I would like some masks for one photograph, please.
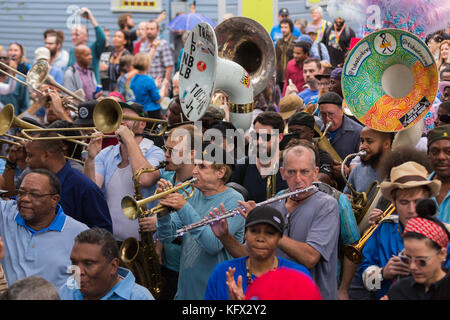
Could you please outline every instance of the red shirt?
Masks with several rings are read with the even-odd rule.
[[[299,92],[303,91],[303,87],[306,83],[303,76],[303,64],[300,68],[297,64],[294,59],[293,59],[288,62],[286,69],[286,76],[283,89],[282,96],[282,98],[285,94],[286,88],[289,84],[289,79],[293,80],[292,81],[296,86]]]

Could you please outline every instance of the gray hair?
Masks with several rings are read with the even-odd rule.
[[[316,168],[316,156],[314,150],[308,147],[301,145],[295,145],[297,146],[290,147],[283,151],[283,166],[286,162],[287,156],[291,152],[298,156],[302,156],[305,152],[309,152],[311,161],[311,164],[314,171]]]
[[[60,296],[55,286],[44,278],[37,276],[30,276],[17,281],[10,286],[3,294],[1,298],[3,300],[60,300]]]
[[[311,13],[316,10],[320,13],[321,16],[323,16],[323,10],[321,6],[320,5],[316,5],[312,7],[311,6],[310,13]]]

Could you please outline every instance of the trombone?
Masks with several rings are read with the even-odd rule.
[[[124,214],[128,219],[133,220],[137,219],[139,216],[139,208],[140,208],[151,202],[159,199],[169,194],[176,192],[181,189],[185,194],[185,200],[193,196],[194,190],[193,184],[198,178],[192,178],[177,186],[168,189],[149,197],[145,198],[141,200],[137,200],[130,196],[124,197],[121,202],[121,207]],[[164,206],[158,204],[157,206],[151,209],[149,215],[153,215],[162,212],[168,209]],[[190,192],[189,192],[183,188],[191,188]]]
[[[50,66],[46,61],[40,60],[33,65],[30,69],[26,75],[13,68],[6,64],[0,61],[0,66],[6,68],[12,72],[18,74],[26,79],[26,82],[25,82],[1,69],[0,68],[0,73],[1,73],[13,79],[17,82],[32,89],[42,95],[45,95],[42,91],[38,89],[41,85],[46,84],[52,85],[61,91],[81,102],[85,102],[85,99],[79,96],[75,93],[71,91],[57,83],[49,73]],[[76,107],[69,104],[67,106],[77,113],[78,109]]]
[[[31,141],[28,139],[12,135],[6,134],[4,134],[4,136],[9,138],[25,142]],[[12,145],[20,146],[22,145],[18,142],[16,142],[6,139],[0,138],[0,143],[4,143]],[[84,161],[82,160],[67,156],[65,156],[65,159],[68,160],[72,160],[78,162],[83,165],[84,165]],[[0,156],[0,158],[8,159],[7,158],[6,156]]]
[[[0,112],[0,135],[5,135],[11,127],[16,127],[24,129],[35,129],[36,131],[44,129],[30,123],[20,119],[15,116],[14,107],[12,104],[6,104]],[[79,144],[85,147],[89,146],[87,143],[71,138],[65,137],[61,135],[64,139],[74,143]],[[59,131],[61,128],[56,128],[52,131]]]

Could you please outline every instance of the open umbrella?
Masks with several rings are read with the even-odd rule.
[[[201,22],[205,22],[209,24],[214,27],[216,26],[215,22],[213,21],[209,18],[203,15],[196,13],[182,13],[184,14],[180,14],[173,19],[169,22],[168,27],[169,28],[174,31],[182,30],[185,31],[189,31],[196,25]]]

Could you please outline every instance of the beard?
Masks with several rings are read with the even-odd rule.
[[[369,157],[368,159],[364,160],[361,157],[361,163],[364,165],[368,165],[373,167],[377,165],[379,163],[381,156],[382,155],[380,151],[377,152]]]

